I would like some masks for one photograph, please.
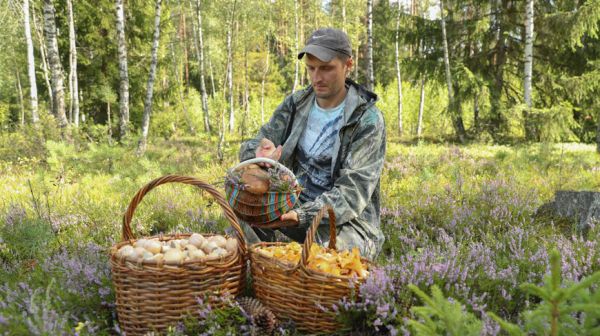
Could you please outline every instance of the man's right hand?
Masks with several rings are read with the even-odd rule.
[[[262,157],[271,159],[277,162],[280,158],[282,153],[282,146],[280,145],[276,147],[272,141],[263,137],[260,142],[256,150],[255,155],[257,158]],[[270,164],[264,163],[260,164],[266,167],[270,167]]]

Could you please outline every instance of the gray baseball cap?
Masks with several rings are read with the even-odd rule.
[[[307,53],[312,55],[324,62],[328,62],[337,56],[345,56],[352,57],[352,50],[350,42],[346,33],[340,30],[331,28],[322,28],[315,31],[306,42],[305,46],[298,55],[298,59],[300,59]]]

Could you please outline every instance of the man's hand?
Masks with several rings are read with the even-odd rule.
[[[292,210],[282,215],[280,218],[281,221],[293,221],[297,223],[299,222],[298,216],[297,212],[296,212]]]
[[[276,147],[272,141],[263,137],[260,142],[255,152],[255,157],[259,158],[261,157],[268,158],[273,160],[278,161],[281,156],[282,150],[282,146],[280,145]],[[258,165],[261,165],[266,167],[270,167],[270,164],[262,163]]]

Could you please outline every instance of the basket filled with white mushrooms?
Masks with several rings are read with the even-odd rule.
[[[129,335],[144,335],[150,332],[160,332],[177,323],[189,314],[193,314],[199,307],[200,302],[211,302],[213,298],[224,295],[236,296],[242,292],[246,279],[246,248],[242,231],[235,215],[220,192],[211,185],[195,178],[175,175],[168,175],[152,181],[138,191],[131,201],[123,219],[122,241],[112,246],[110,250],[110,258],[113,284],[115,289],[118,318],[121,329]],[[210,194],[221,207],[225,216],[235,231],[234,237],[212,233],[186,233],[168,234],[137,238],[131,229],[131,220],[138,204],[148,192],[159,185],[174,182],[192,185]]]

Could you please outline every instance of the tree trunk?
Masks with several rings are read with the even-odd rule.
[[[63,138],[67,138],[66,129],[68,122],[66,117],[65,108],[64,93],[63,72],[60,60],[57,37],[57,33],[55,19],[55,10],[51,0],[44,0],[44,14],[45,32],[47,41],[48,54],[52,79],[52,88],[54,100],[53,105],[53,112],[60,128]]]
[[[18,69],[19,68],[15,66],[15,73],[17,89],[19,101],[20,111],[19,122],[21,127],[24,127],[25,123],[25,111],[23,93],[20,76]]]
[[[184,10],[183,11],[184,6],[180,4],[180,8],[181,12],[180,11],[181,23],[182,27],[181,28],[181,33],[184,56],[185,81],[185,92],[187,98],[189,87],[189,61],[188,52],[187,33],[186,16]]]
[[[205,81],[204,53],[203,35],[202,22],[202,14],[200,4],[200,0],[196,0],[196,13],[198,22],[197,25],[198,49],[200,76],[200,80],[202,103],[202,108],[204,117],[203,119],[205,132],[210,133],[211,129],[210,128],[209,117],[208,96]]]
[[[39,121],[38,106],[37,83],[36,85],[35,68],[34,56],[33,49],[34,51],[33,43],[31,35],[30,18],[29,4],[29,0],[24,0],[23,5],[24,25],[27,48],[28,72],[29,81],[30,87],[30,104],[32,119],[32,123],[36,125]],[[19,84],[19,88],[21,87],[20,83],[20,79],[17,71],[17,79]],[[20,93],[22,97],[22,92],[20,92]]]
[[[475,92],[473,104],[474,104],[474,108],[473,112],[474,114],[473,123],[473,127],[476,133],[480,132],[479,131],[479,92]]]
[[[233,44],[232,39],[234,24],[235,14],[236,0],[234,0],[230,14],[229,26],[227,32],[227,80],[228,90],[229,112],[229,133],[233,132],[235,128],[234,98],[233,85]]]
[[[525,135],[527,139],[531,139],[533,135],[532,125],[529,119],[529,116],[532,105],[531,93],[532,81],[533,52],[534,16],[534,0],[526,0],[525,34],[524,59],[524,99],[526,106],[523,113],[525,129]]]
[[[418,115],[417,132],[417,137],[420,138],[422,134],[423,125],[423,114],[425,99],[425,77],[422,73],[421,76],[421,87],[420,94],[419,111]]]
[[[342,5],[341,3],[342,9],[342,30],[347,33],[346,26],[346,0],[342,0]]]
[[[34,29],[38,39],[40,47],[40,54],[42,62],[42,68],[47,91],[49,99],[49,109],[53,111],[53,100],[52,87],[50,83],[49,68],[47,58],[44,35],[43,30],[38,27],[36,18],[36,14],[35,10],[32,10],[32,18]]]
[[[402,81],[400,64],[399,41],[400,16],[401,13],[400,8],[400,4],[398,4],[398,9],[396,23],[395,50],[396,64],[396,68],[398,96],[398,135],[401,136],[403,132],[403,107],[402,102],[403,98],[402,91]]]
[[[456,134],[461,144],[465,139],[464,125],[460,113],[460,102],[457,101],[454,96],[452,80],[449,61],[449,51],[446,30],[443,0],[440,0],[440,9],[442,32],[444,56],[444,61],[446,81],[448,89],[448,107],[453,123]]]
[[[244,67],[245,71],[244,76],[244,118],[242,122],[242,126],[241,135],[242,141],[244,140],[245,132],[249,119],[250,107],[249,94],[250,96],[249,90],[248,59],[248,48],[246,42],[244,49]],[[246,23],[247,25],[247,20]]]
[[[146,148],[148,132],[149,131],[150,117],[152,110],[152,105],[153,89],[155,78],[157,63],[157,55],[158,51],[160,34],[161,8],[161,0],[156,0],[155,8],[156,9],[153,42],[151,52],[151,62],[149,76],[147,84],[146,95],[144,103],[144,110],[142,124],[142,133],[140,141],[139,140],[137,152],[139,156],[144,153]]]
[[[119,98],[119,111],[120,115],[119,124],[119,137],[121,141],[127,136],[129,124],[129,85],[128,72],[127,51],[125,37],[125,22],[124,15],[123,0],[116,0],[116,9],[117,19],[116,23],[118,48],[119,68],[120,79]]]
[[[373,56],[373,0],[367,0],[367,36],[368,40],[367,45],[367,87],[370,91],[374,89],[374,79]]]
[[[270,59],[270,53],[269,40],[267,39],[266,57],[265,66],[262,76],[261,85],[261,125],[265,124],[264,123],[264,95],[266,78],[269,71],[270,62],[269,57]]]
[[[299,22],[298,15],[299,17],[298,8],[298,0],[294,0],[294,11],[295,33],[295,44],[294,55],[297,55],[299,51]],[[295,63],[294,81],[293,83],[292,92],[295,92],[297,88],[298,84],[299,76],[299,64],[300,60],[296,57],[294,57]]]
[[[70,109],[70,113],[73,117],[72,120],[76,128],[79,126],[79,96],[78,89],[77,66],[77,60],[76,39],[74,21],[74,17],[72,5],[72,0],[67,0],[68,13],[69,17],[69,30],[70,52],[70,96],[71,100]]]
[[[112,146],[112,130],[111,111],[111,107],[110,102],[107,102],[107,115],[108,133],[108,141]]]

